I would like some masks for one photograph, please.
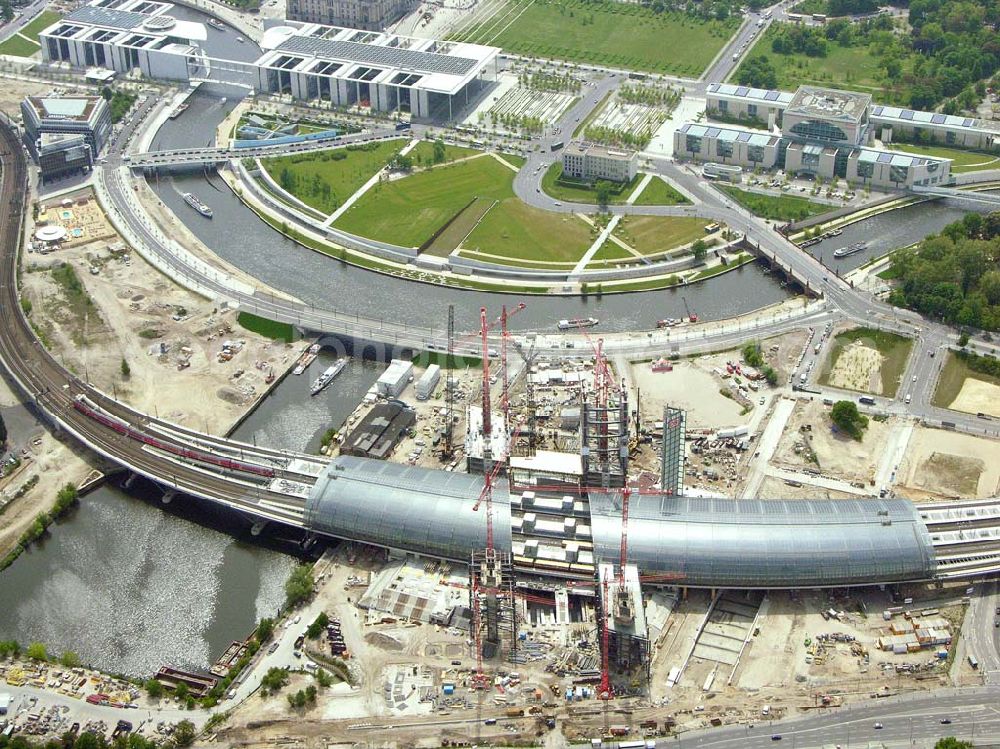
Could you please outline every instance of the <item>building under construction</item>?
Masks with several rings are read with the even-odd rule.
[[[629,449],[628,395],[622,389],[599,386],[584,396],[580,414],[580,442],[583,465],[584,485],[606,489],[620,488],[625,485],[628,467]]]
[[[470,563],[470,608],[473,612],[472,625],[478,631],[472,633],[475,646],[480,649],[482,661],[501,660],[513,660],[517,645],[518,620],[516,602],[514,596],[515,578],[511,553],[496,550],[478,549],[472,552]]]
[[[649,678],[651,651],[638,568],[632,564],[626,564],[623,570],[617,568],[612,562],[602,562],[598,568],[598,620],[607,626],[607,661],[611,678],[616,686],[615,693],[645,687]]]

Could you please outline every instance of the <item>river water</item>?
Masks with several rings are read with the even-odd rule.
[[[283,599],[283,582],[294,562],[294,545],[279,529],[267,528],[260,538],[251,539],[247,518],[203,503],[179,499],[164,509],[156,488],[138,479],[128,494],[111,484],[92,493],[41,542],[0,575],[0,638],[44,642],[52,652],[75,649],[85,661],[106,670],[144,676],[164,664],[205,669],[232,639],[246,635],[259,617],[272,614]],[[310,303],[390,320],[443,326],[446,305],[455,304],[459,327],[472,328],[480,306],[514,305],[520,298],[422,285],[355,268],[285,241],[244,207],[217,177],[201,175],[162,179],[155,187],[162,200],[212,249],[247,272]],[[544,328],[560,317],[593,315],[601,318],[603,330],[648,329],[658,317],[683,316],[685,301],[705,319],[723,318],[782,300],[787,292],[754,265],[685,289],[590,298],[532,297],[512,326]],[[233,435],[241,441],[314,452],[325,429],[340,426],[385,365],[354,359],[328,390],[312,399],[307,386],[334,357],[325,352],[303,377],[287,377]],[[848,227],[842,236],[809,249],[843,273],[874,255],[911,243],[961,217],[963,211],[944,202],[907,207]],[[234,100],[219,101],[225,91],[207,89],[193,97],[188,112],[164,126],[155,146],[205,145]],[[215,210],[215,220],[204,220],[183,204],[179,193],[190,190],[202,196]],[[832,260],[833,249],[864,239],[871,248],[841,261]],[[37,428],[26,419],[14,419],[13,430]]]

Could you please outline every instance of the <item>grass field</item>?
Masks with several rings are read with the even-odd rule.
[[[40,45],[27,40],[15,35],[0,44],[0,55],[8,55],[22,57],[29,57],[40,50]]]
[[[409,156],[413,159],[416,166],[429,166],[433,165],[434,145],[432,141],[422,140],[409,152]],[[475,149],[451,145],[445,145],[444,161],[438,163],[448,163],[457,160],[477,155],[482,152]]]
[[[636,256],[624,249],[610,239],[605,241],[591,259],[590,267],[603,266],[603,261],[610,261],[625,260]]]
[[[994,385],[1000,386],[1000,379],[984,373],[974,371],[963,361],[952,352],[948,352],[946,362],[942,370],[935,390],[931,399],[932,405],[948,409],[958,396],[967,379],[974,379]]]
[[[870,93],[876,96],[877,101],[884,103],[895,103],[909,100],[908,92],[895,89],[887,79],[885,71],[878,59],[866,46],[841,47],[835,42],[827,43],[827,57],[809,57],[803,54],[784,55],[772,53],[772,41],[783,24],[774,24],[757,41],[745,58],[743,64],[750,59],[761,56],[768,58],[777,73],[777,89],[794,91],[800,84],[811,84]],[[912,60],[903,58],[903,74],[911,71]],[[738,69],[730,76],[730,80],[737,81]]]
[[[705,69],[737,27],[739,21],[734,17],[722,22],[701,22],[681,13],[668,12],[658,13],[642,5],[604,0],[510,0],[501,11],[486,21],[459,32],[456,36],[462,40],[501,46],[506,52],[680,75],[698,76]]]
[[[515,173],[488,155],[475,159],[414,174],[403,179],[375,186],[346,211],[336,223],[337,228],[359,235],[407,247],[418,247],[431,238],[433,234],[477,197],[501,200],[513,197],[512,183]]]
[[[830,375],[836,367],[837,361],[844,348],[860,340],[866,347],[876,349],[884,358],[879,372],[882,385],[882,395],[892,398],[896,395],[899,385],[913,346],[913,339],[883,331],[863,327],[845,331],[835,336],[829,355],[818,380],[821,385],[828,385]]]
[[[557,200],[594,205],[598,203],[596,189],[586,184],[567,184],[567,182],[560,183],[559,180],[562,174],[562,164],[559,160],[550,165],[543,177],[541,186],[543,192]],[[633,180],[610,197],[609,204],[624,204],[640,180],[642,175],[637,175]]]
[[[44,10],[37,17],[24,27],[23,27],[20,33],[36,42],[40,32],[60,19],[62,15],[52,11]]]
[[[293,195],[312,207],[326,214],[335,210],[391,159],[404,145],[405,141],[396,139],[377,143],[366,149],[337,149],[306,154],[262,159],[261,163],[275,181]],[[283,180],[282,175],[287,170],[289,180]],[[344,158],[335,158],[342,153]]]
[[[644,255],[656,254],[694,241],[705,236],[704,228],[712,222],[706,219],[694,217],[629,216],[622,219],[614,233],[627,244]]]
[[[952,159],[951,172],[958,173],[1000,168],[1000,157],[991,154],[941,146],[930,146],[899,143],[888,146],[893,150],[902,151],[925,156]]]
[[[506,258],[565,263],[574,263],[581,258],[593,241],[591,229],[586,223],[574,215],[553,213],[534,208],[515,198],[508,198],[491,210],[463,244],[463,248]]]
[[[289,343],[295,340],[293,327],[289,324],[274,321],[245,312],[240,312],[236,320],[240,326],[248,330],[273,339],[279,339]]]
[[[801,197],[787,195],[775,196],[765,195],[744,190],[736,187],[719,185],[718,188],[753,213],[764,218],[780,221],[796,221],[833,210],[833,206],[817,203]]]
[[[661,205],[665,206],[690,204],[690,200],[661,178],[657,176],[653,177],[636,199],[633,205],[648,206],[654,206]]]

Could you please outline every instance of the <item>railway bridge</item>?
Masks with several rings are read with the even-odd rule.
[[[463,562],[486,534],[486,513],[474,511],[483,478],[353,459],[327,460],[310,455],[255,446],[209,435],[139,412],[115,400],[63,368],[39,342],[21,308],[17,286],[17,265],[28,193],[26,155],[12,128],[0,121],[0,244],[0,359],[27,402],[36,406],[52,423],[113,462],[160,485],[168,493],[182,493],[225,505],[259,521],[274,521],[332,537],[350,539]],[[841,586],[1000,573],[1000,511],[997,499],[915,507],[899,500],[866,499],[851,501],[691,500],[648,497],[629,518],[629,534],[636,539],[634,562],[649,570],[694,563],[687,578],[691,585],[753,587]],[[621,520],[606,499],[591,497],[590,552],[594,559],[617,555]],[[513,497],[497,497],[497,506],[509,524],[511,546],[521,543],[514,535]],[[731,556],[751,547],[754,552],[736,560]]]

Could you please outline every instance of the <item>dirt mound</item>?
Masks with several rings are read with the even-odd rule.
[[[245,403],[247,399],[244,394],[230,387],[222,387],[217,390],[216,394],[218,398],[228,403],[235,405],[241,405]]]
[[[403,647],[403,643],[391,636],[380,632],[367,633],[364,638],[367,643],[384,650],[393,651],[402,651]]]
[[[947,496],[966,497],[975,496],[980,477],[985,468],[985,462],[978,458],[964,457],[946,453],[935,452],[917,469],[912,483],[918,488],[931,492]]]

